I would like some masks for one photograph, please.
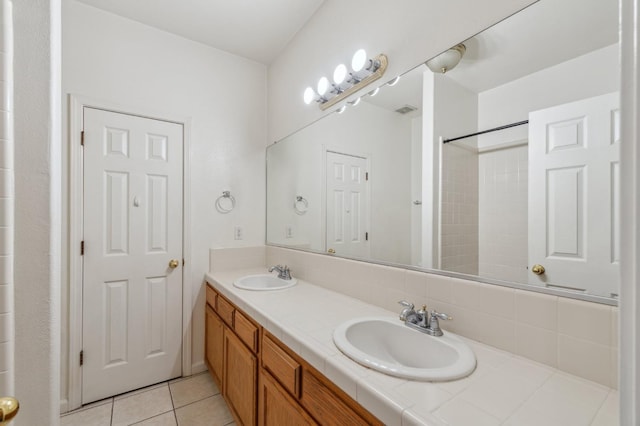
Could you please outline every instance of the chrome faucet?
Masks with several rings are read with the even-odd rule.
[[[423,305],[421,309],[416,312],[413,304],[403,300],[398,302],[398,303],[404,307],[399,316],[400,320],[405,322],[405,325],[430,335],[435,336],[442,336],[443,332],[439,325],[439,320],[450,320],[453,318],[446,314],[437,312],[436,310],[427,311],[426,305]]]
[[[271,267],[267,270],[272,273],[274,270],[278,272],[278,278],[286,280],[291,280],[291,276],[289,267],[285,265],[284,266],[278,265],[276,265]]]

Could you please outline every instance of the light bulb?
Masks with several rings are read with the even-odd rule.
[[[329,85],[329,80],[325,77],[321,77],[319,81],[318,82],[317,88],[317,92],[322,98],[327,93]]]
[[[307,105],[311,104],[316,96],[315,92],[311,87],[307,87],[304,92],[303,98],[305,103]]]
[[[368,93],[369,95],[369,96],[373,97],[377,95],[380,89],[378,86],[377,88],[376,88]]]
[[[351,67],[354,73],[357,73],[364,69],[365,66],[367,62],[367,55],[365,50],[363,49],[358,49],[353,56],[352,60]]]
[[[400,79],[400,76],[396,76],[394,79],[390,80],[387,84],[389,86],[393,86],[397,84]]]
[[[336,68],[334,72],[333,77],[334,82],[336,85],[340,85],[345,81],[347,74],[347,67],[343,64],[339,64]]]
[[[359,104],[361,100],[360,96],[359,98],[356,99],[352,101],[348,102],[351,106],[355,106]]]
[[[341,106],[338,110],[337,108],[336,112],[339,114],[342,114],[346,109],[346,105]]]

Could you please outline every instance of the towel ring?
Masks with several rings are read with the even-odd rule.
[[[307,212],[308,208],[308,202],[304,197],[297,195],[293,205],[295,213],[299,215],[303,215]]]
[[[232,211],[235,207],[235,202],[236,204],[235,198],[231,195],[230,191],[223,191],[221,196],[219,196],[216,200],[215,204],[217,211],[223,214],[226,214]],[[223,203],[225,199],[230,200],[230,206],[224,207]],[[224,203],[227,204],[229,203]]]

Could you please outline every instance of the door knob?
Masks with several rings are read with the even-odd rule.
[[[545,273],[545,269],[542,265],[538,264],[534,264],[531,270],[534,274],[539,275],[541,275]]]
[[[330,254],[334,254],[336,253],[334,249],[332,248],[331,248],[326,251]]]
[[[7,423],[13,419],[17,414],[19,410],[19,404],[18,400],[12,397],[2,397],[0,400],[0,425]]]
[[[169,261],[169,267],[172,269],[174,269],[178,267],[179,265],[179,261],[177,259],[173,259]]]

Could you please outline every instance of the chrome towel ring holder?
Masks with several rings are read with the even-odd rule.
[[[297,195],[295,200],[293,204],[293,206],[295,213],[299,215],[303,215],[307,212],[308,208],[308,202],[304,197]]]
[[[233,195],[231,195],[230,191],[223,191],[221,196],[218,197],[215,202],[215,206],[218,211],[223,214],[226,214],[232,211],[235,207],[236,201]]]

